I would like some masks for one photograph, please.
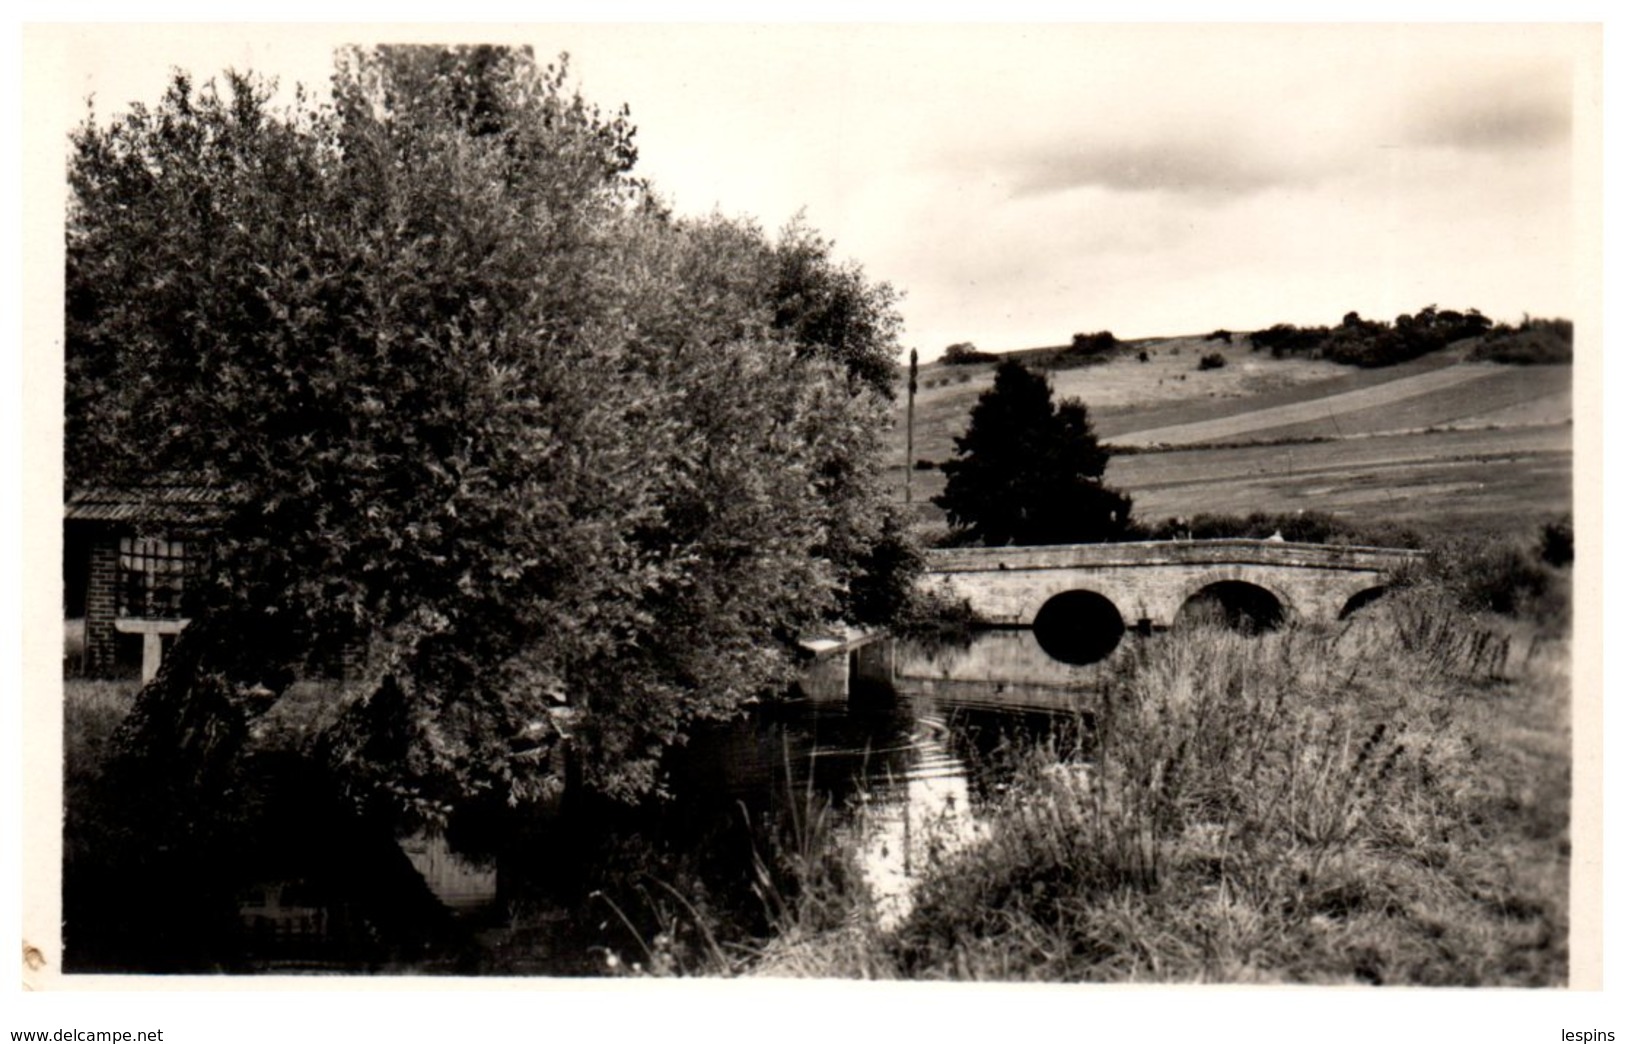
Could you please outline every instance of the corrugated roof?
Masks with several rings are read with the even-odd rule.
[[[178,484],[154,484],[150,485],[119,487],[103,486],[89,487],[76,491],[70,496],[65,507],[66,520],[133,523],[206,524],[223,520],[229,509],[229,499],[225,491],[200,485]]]

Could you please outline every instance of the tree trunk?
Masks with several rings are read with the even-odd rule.
[[[115,764],[120,776],[132,772],[143,789],[155,788],[183,806],[217,797],[246,741],[250,721],[269,708],[293,680],[296,640],[283,622],[266,613],[214,611],[201,614],[185,628],[154,678],[139,693],[115,740]]]

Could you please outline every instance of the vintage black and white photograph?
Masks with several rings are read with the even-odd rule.
[[[1575,867],[1596,826],[1577,817],[1575,731],[1596,735],[1575,634],[1595,611],[1597,501],[1574,495],[1599,340],[1600,25],[539,24],[501,27],[83,26],[34,33],[29,86],[57,117],[43,139],[53,249],[41,410],[61,394],[44,481],[50,596],[27,620],[51,658],[28,725],[61,776],[30,774],[29,813],[46,824],[47,933],[25,940],[26,964],[64,990],[118,976],[195,976],[297,988],[313,977],[554,980],[660,978],[1524,988],[1587,986],[1600,879]]]

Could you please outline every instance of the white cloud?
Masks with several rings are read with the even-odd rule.
[[[1288,321],[1333,322],[1350,307],[1375,316],[1432,302],[1504,315],[1568,309],[1570,73],[1589,37],[1583,28],[1512,26],[1227,26],[1127,25],[653,26],[607,25],[520,27],[507,33],[544,57],[568,49],[585,95],[607,109],[629,102],[639,132],[642,171],[684,212],[746,213],[775,229],[798,211],[873,274],[903,289],[908,342],[929,353],[965,338],[996,348],[1063,341],[1075,330],[1109,328],[1126,337]],[[121,79],[155,98],[168,64],[256,64],[285,78],[322,79],[334,39],[328,30],[291,27],[238,37],[145,30],[136,48],[121,33],[87,30],[75,44],[80,79],[114,84],[113,70],[140,67],[147,79]],[[435,39],[433,26],[413,28],[415,39]]]

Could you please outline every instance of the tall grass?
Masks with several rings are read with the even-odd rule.
[[[737,801],[730,816],[709,821],[709,835],[700,839],[679,828],[676,837],[663,836],[659,825],[644,820],[645,814],[658,814],[657,804],[626,813],[645,826],[613,831],[612,849],[592,849],[584,869],[592,882],[591,912],[606,921],[590,947],[600,955],[598,971],[629,976],[731,976],[769,964],[775,953],[813,954],[807,940],[861,936],[872,928],[874,905],[859,862],[860,829],[815,783],[811,766],[795,766],[786,750],[782,777],[765,801]],[[803,966],[783,974],[814,975],[863,974],[855,970]]]
[[[832,939],[809,967],[924,978],[1552,985],[1566,977],[1567,702],[1560,654],[1510,663],[1512,631],[1468,618],[1434,589],[1412,589],[1335,629],[1290,628],[1252,638],[1209,627],[1184,630],[1127,649],[1075,746],[1034,745],[1015,786],[987,815],[986,834],[921,882],[912,913],[894,933]]]
[[[122,823],[97,823],[95,792],[100,783],[115,733],[129,711],[139,685],[133,680],[94,680],[72,678],[64,680],[63,726],[63,778],[66,827],[64,834],[66,860],[92,856],[103,837],[120,835]]]

